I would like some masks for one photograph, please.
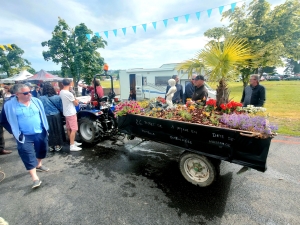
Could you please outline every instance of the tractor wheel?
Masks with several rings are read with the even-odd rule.
[[[92,121],[90,118],[84,117],[79,120],[79,133],[81,138],[83,142],[90,143],[94,143],[98,142],[101,138],[102,129],[101,128],[96,121]]]

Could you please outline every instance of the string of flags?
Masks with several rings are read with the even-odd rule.
[[[0,47],[3,51],[7,51],[6,50],[5,46],[6,46],[11,49],[13,50],[13,46],[12,48],[11,44],[5,44],[7,45],[0,45]]]
[[[152,24],[153,28],[156,30],[158,22],[163,22],[165,29],[168,25],[169,20],[174,19],[175,22],[178,22],[180,17],[184,17],[186,23],[189,21],[191,14],[184,14],[186,15],[179,16],[175,16],[175,17],[162,20],[154,22],[141,24],[139,25],[134,25],[132,26],[115,29],[98,32],[95,32],[94,35],[98,37],[101,37],[100,33],[104,33],[105,37],[108,38],[109,36],[109,32],[113,31],[114,36],[117,36],[118,32],[120,29],[125,37],[127,30],[131,28],[135,34],[137,31],[137,26],[139,26],[141,25],[144,31],[145,32],[146,32],[148,27],[147,26],[148,24]],[[209,9],[202,11],[195,12],[196,17],[199,21],[201,16],[203,12],[206,12],[209,19],[211,15],[213,9],[219,9],[219,13],[222,14],[224,7],[230,5],[232,13],[233,12],[234,12],[236,5],[239,2],[235,2],[230,4],[221,6],[214,8]],[[92,34],[86,34],[87,39],[90,40],[91,40]],[[241,2],[245,1],[243,0],[244,1],[239,1]]]

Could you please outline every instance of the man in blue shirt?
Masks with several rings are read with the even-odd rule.
[[[183,102],[183,88],[181,84],[179,84],[179,80],[178,75],[173,75],[172,78],[173,79],[176,81],[176,85],[175,86],[177,90],[174,94],[173,98],[172,99],[173,104],[178,104]],[[167,94],[168,92],[171,87],[172,86],[168,85],[166,91]]]
[[[186,99],[188,98],[192,99],[193,93],[194,95],[195,87],[195,79],[197,75],[195,74],[193,74],[191,80],[185,87],[184,99],[183,103],[186,103]]]
[[[48,132],[49,127],[42,102],[38,99],[31,96],[30,88],[24,84],[17,84],[14,88],[16,96],[12,98],[4,104],[4,108],[7,120],[10,126],[17,143],[18,152],[26,168],[29,172],[33,181],[33,188],[40,187],[41,181],[37,175],[36,170],[46,172],[50,169],[42,165],[42,161],[46,156],[48,148]]]

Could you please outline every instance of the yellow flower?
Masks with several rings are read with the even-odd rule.
[[[189,106],[190,111],[191,110],[194,110],[196,108],[194,107],[196,106],[193,105]]]

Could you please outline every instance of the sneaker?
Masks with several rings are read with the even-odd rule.
[[[49,147],[49,151],[51,152],[55,150],[51,147]]]
[[[46,167],[42,165],[42,166],[36,168],[37,171],[44,172],[48,172],[49,170],[50,169]]]
[[[55,147],[55,151],[60,151],[62,148],[63,147],[58,145],[56,146]]]
[[[81,144],[83,143],[79,143],[75,141],[74,141],[74,145],[77,146],[83,145]]]
[[[33,183],[33,184],[32,188],[36,188],[40,186],[42,182],[41,180],[35,180]]]
[[[70,147],[70,151],[79,151],[83,149],[75,145],[71,145]]]

